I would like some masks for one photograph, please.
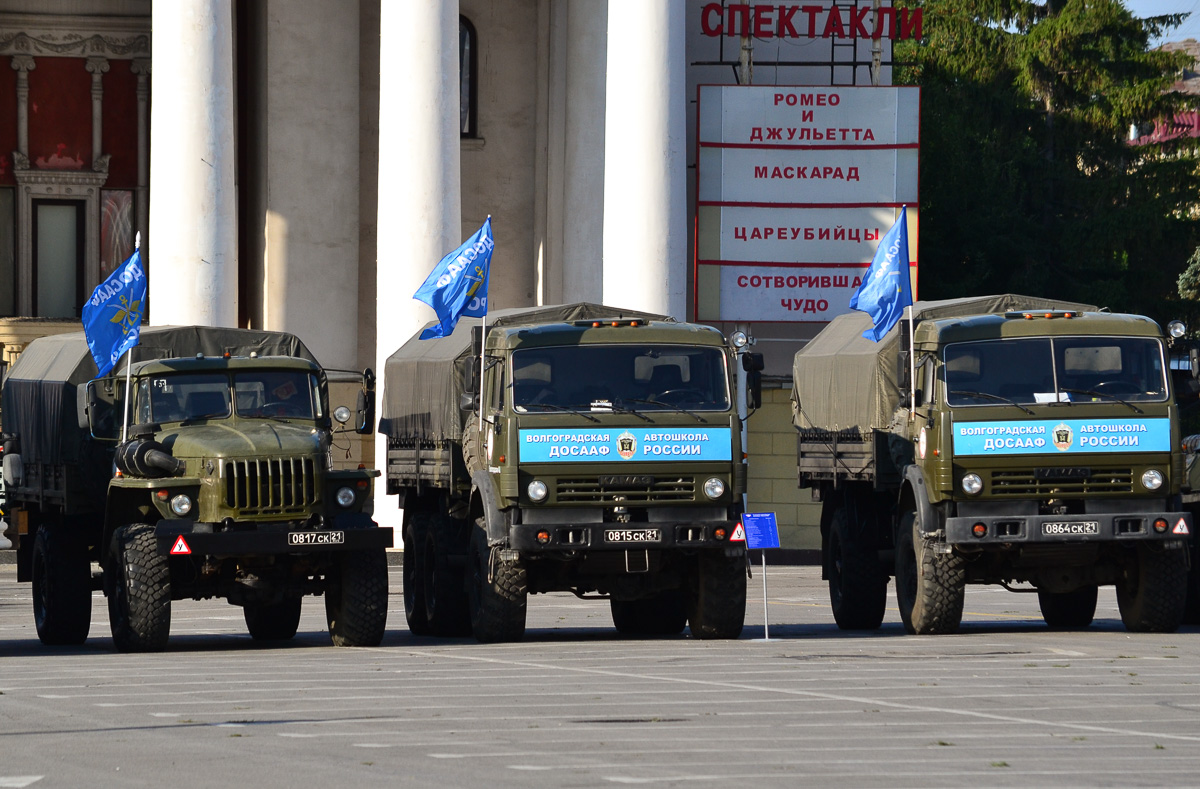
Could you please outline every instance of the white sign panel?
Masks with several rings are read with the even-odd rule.
[[[736,320],[784,322],[823,322],[849,311],[849,302],[868,265],[840,267],[804,267],[722,266],[720,279],[723,314],[746,316]],[[736,318],[721,318],[728,321]]]
[[[799,260],[830,263],[854,263],[869,264],[880,240],[894,222],[894,212],[892,208],[812,209],[725,207],[720,212],[720,235],[719,262],[795,263]]]
[[[706,173],[699,192],[699,200],[703,202],[774,204],[800,206],[842,203],[915,203],[918,172],[918,153],[916,149],[813,149],[793,150],[733,148],[703,148],[700,157],[700,165]],[[719,180],[707,178],[714,169],[720,174]]]

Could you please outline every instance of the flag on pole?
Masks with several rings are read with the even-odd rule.
[[[98,368],[98,377],[106,375],[124,353],[138,344],[141,324],[145,310],[147,283],[141,264],[140,249],[135,249],[134,253],[103,282],[97,286],[89,300],[82,307],[82,321],[87,343]]]
[[[850,300],[850,308],[868,313],[872,318],[874,326],[861,335],[877,343],[901,318],[905,307],[913,304],[910,276],[906,213],[906,205],[896,222],[885,235],[877,248],[872,262],[859,287]]]
[[[460,316],[481,317],[486,315],[490,264],[494,243],[489,215],[479,230],[458,248],[440,260],[413,298],[429,305],[437,314],[439,325],[428,328],[420,334],[420,339],[444,337],[452,333]]]

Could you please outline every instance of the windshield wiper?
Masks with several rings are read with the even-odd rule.
[[[537,408],[577,414],[591,421],[599,423],[600,420],[580,409],[584,406],[566,406],[550,403],[531,403],[529,404],[515,405],[514,408],[523,409],[527,414],[531,408]],[[586,407],[590,408],[590,405]]]
[[[1101,392],[1093,390],[1086,390],[1061,387],[1059,391],[1075,394],[1086,395],[1110,399],[1123,404],[1127,406],[1137,413],[1141,415],[1144,411],[1131,403],[1115,396],[1111,393]]]
[[[1033,415],[1035,412],[1011,399],[1001,396],[983,392],[959,390],[953,390],[948,394],[973,398],[997,400],[1017,407],[1028,414]]]
[[[654,399],[636,399],[630,398],[623,401],[653,405],[660,405],[691,416],[701,423],[708,423],[708,420],[704,418],[692,411],[681,407],[675,404],[669,403]]]
[[[633,409],[627,408],[621,405],[608,400],[599,400],[589,404],[592,410],[601,412],[608,411],[620,413],[632,414],[648,422],[654,422],[651,418]]]

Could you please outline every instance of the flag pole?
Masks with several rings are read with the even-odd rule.
[[[915,356],[914,305],[908,305],[909,317],[910,368],[910,420],[915,418],[915,393],[916,389],[915,370]],[[904,273],[908,276],[908,271]]]
[[[486,356],[486,311],[481,317],[481,336],[480,359],[479,404],[479,431],[482,432],[484,428],[483,412],[484,410],[484,377],[486,368],[485,364]]]
[[[126,381],[126,391],[121,440],[123,444],[127,439],[127,434],[129,418],[129,414],[131,406],[131,374],[132,346],[126,353],[127,358]],[[135,235],[135,251],[140,250],[140,230]]]

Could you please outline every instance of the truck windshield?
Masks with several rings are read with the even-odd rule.
[[[154,375],[141,381],[138,386],[137,421],[144,423],[226,418],[231,414],[231,377],[223,373]],[[318,390],[314,377],[303,371],[282,370],[264,371],[236,372],[232,378],[232,393],[236,398],[237,414],[246,417],[278,417],[313,419],[319,408]]]
[[[515,351],[512,356],[510,391],[513,405],[518,411],[587,410],[607,404],[643,411],[660,410],[721,411],[730,409],[730,395],[725,357],[723,349],[712,347],[669,345],[578,345],[574,346],[529,348]]]
[[[1001,399],[1020,404],[1105,401],[1146,402],[1165,401],[1168,393],[1162,344],[1158,339],[1138,337],[1055,337],[994,340],[951,344],[945,348],[943,361],[948,405],[953,406],[993,406]]]

